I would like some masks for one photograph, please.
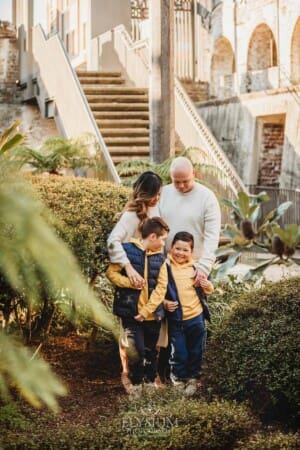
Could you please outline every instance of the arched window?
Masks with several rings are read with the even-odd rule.
[[[291,44],[291,79],[293,83],[298,84],[300,83],[300,17],[299,17],[294,28]]]
[[[233,50],[231,44],[226,38],[222,37],[216,41],[211,64],[211,96],[223,96],[222,91],[225,96],[225,90],[229,96],[232,89],[232,75],[235,71],[235,58]]]
[[[249,45],[248,49],[247,72],[251,71],[262,70],[266,69],[270,67],[277,66],[277,50],[275,41],[273,33],[269,27],[265,24],[259,24],[255,29],[252,34]]]

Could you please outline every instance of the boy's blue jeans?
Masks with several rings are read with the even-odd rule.
[[[139,322],[130,318],[122,318],[122,324],[128,339],[137,351],[137,356],[133,361],[129,361],[130,372],[129,376],[133,384],[139,384],[144,380],[146,383],[154,381],[157,374],[157,351],[156,346],[159,335],[160,327],[161,323],[154,320]]]
[[[171,369],[171,379],[174,381],[184,381],[191,378],[199,379],[206,341],[206,327],[204,318],[202,312],[201,314],[192,319],[181,321],[182,322],[169,321],[169,336],[171,347],[170,363]]]

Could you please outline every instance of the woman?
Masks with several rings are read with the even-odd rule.
[[[121,243],[127,242],[133,237],[138,237],[138,225],[147,217],[159,216],[157,204],[159,200],[162,187],[162,180],[159,175],[151,171],[146,171],[140,175],[133,185],[133,191],[121,217],[110,234],[107,241],[109,257],[111,263],[121,264],[125,269],[126,273],[132,284],[136,289],[141,289],[146,281],[135,270],[130,263]],[[131,383],[128,377],[128,359],[126,350],[127,346],[126,337],[121,329],[121,334],[119,344],[120,357],[122,366],[121,380],[127,393],[130,389]]]

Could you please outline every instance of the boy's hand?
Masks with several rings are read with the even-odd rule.
[[[139,314],[135,316],[134,315],[134,319],[139,322],[142,322],[146,319],[140,314]]]
[[[175,311],[178,307],[178,302],[166,300],[164,300],[164,307],[167,311],[171,312]]]
[[[129,263],[124,266],[127,276],[129,279],[132,285],[135,289],[141,289],[144,287],[145,283],[145,281],[143,277],[134,269],[130,263]]]

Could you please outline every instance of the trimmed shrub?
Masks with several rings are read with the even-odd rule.
[[[239,442],[235,450],[298,450],[300,441],[300,433],[292,434],[293,433],[286,434],[279,432],[274,432],[269,434],[262,433],[258,433],[251,436],[246,440]]]
[[[241,295],[239,302],[216,328],[208,346],[206,357],[208,366],[207,377],[213,393],[216,393],[227,399],[235,399],[239,401],[248,400],[253,407],[267,419],[280,419],[292,425],[299,417],[300,395],[299,389],[300,377],[300,357],[299,346],[300,338],[299,334],[300,326],[300,279],[290,279],[278,283],[270,284],[252,294],[248,293]]]
[[[60,424],[55,433],[43,432],[41,425],[38,432],[31,430],[21,437],[17,436],[3,448],[12,449],[27,449],[36,450],[41,448],[46,450],[97,449],[113,449],[121,448],[125,450],[157,449],[178,449],[231,450],[237,441],[244,439],[256,429],[257,423],[245,405],[238,405],[234,402],[213,402],[209,404],[197,400],[190,401],[181,398],[175,401],[173,395],[169,395],[169,404],[166,404],[166,397],[161,404],[157,396],[156,403],[148,397],[149,403],[142,399],[134,403],[134,408],[130,405],[131,409],[127,412],[123,412],[111,419],[101,419],[92,425]]]
[[[70,246],[75,254],[84,273],[91,279],[102,270],[107,261],[106,240],[117,219],[117,213],[121,212],[128,198],[130,190],[122,186],[107,182],[103,182],[93,179],[53,176],[31,176],[30,180],[39,197],[52,211],[57,221],[55,225],[59,234]]]
[[[208,403],[202,401],[182,399],[172,401],[172,395],[168,403],[163,406],[159,405],[155,407],[141,407],[122,415],[121,422],[124,435],[122,440],[123,448],[150,449],[205,449],[225,450],[231,449],[236,441],[246,436],[257,428],[258,423],[245,405],[239,405],[234,402],[223,401],[219,402],[215,401]]]

